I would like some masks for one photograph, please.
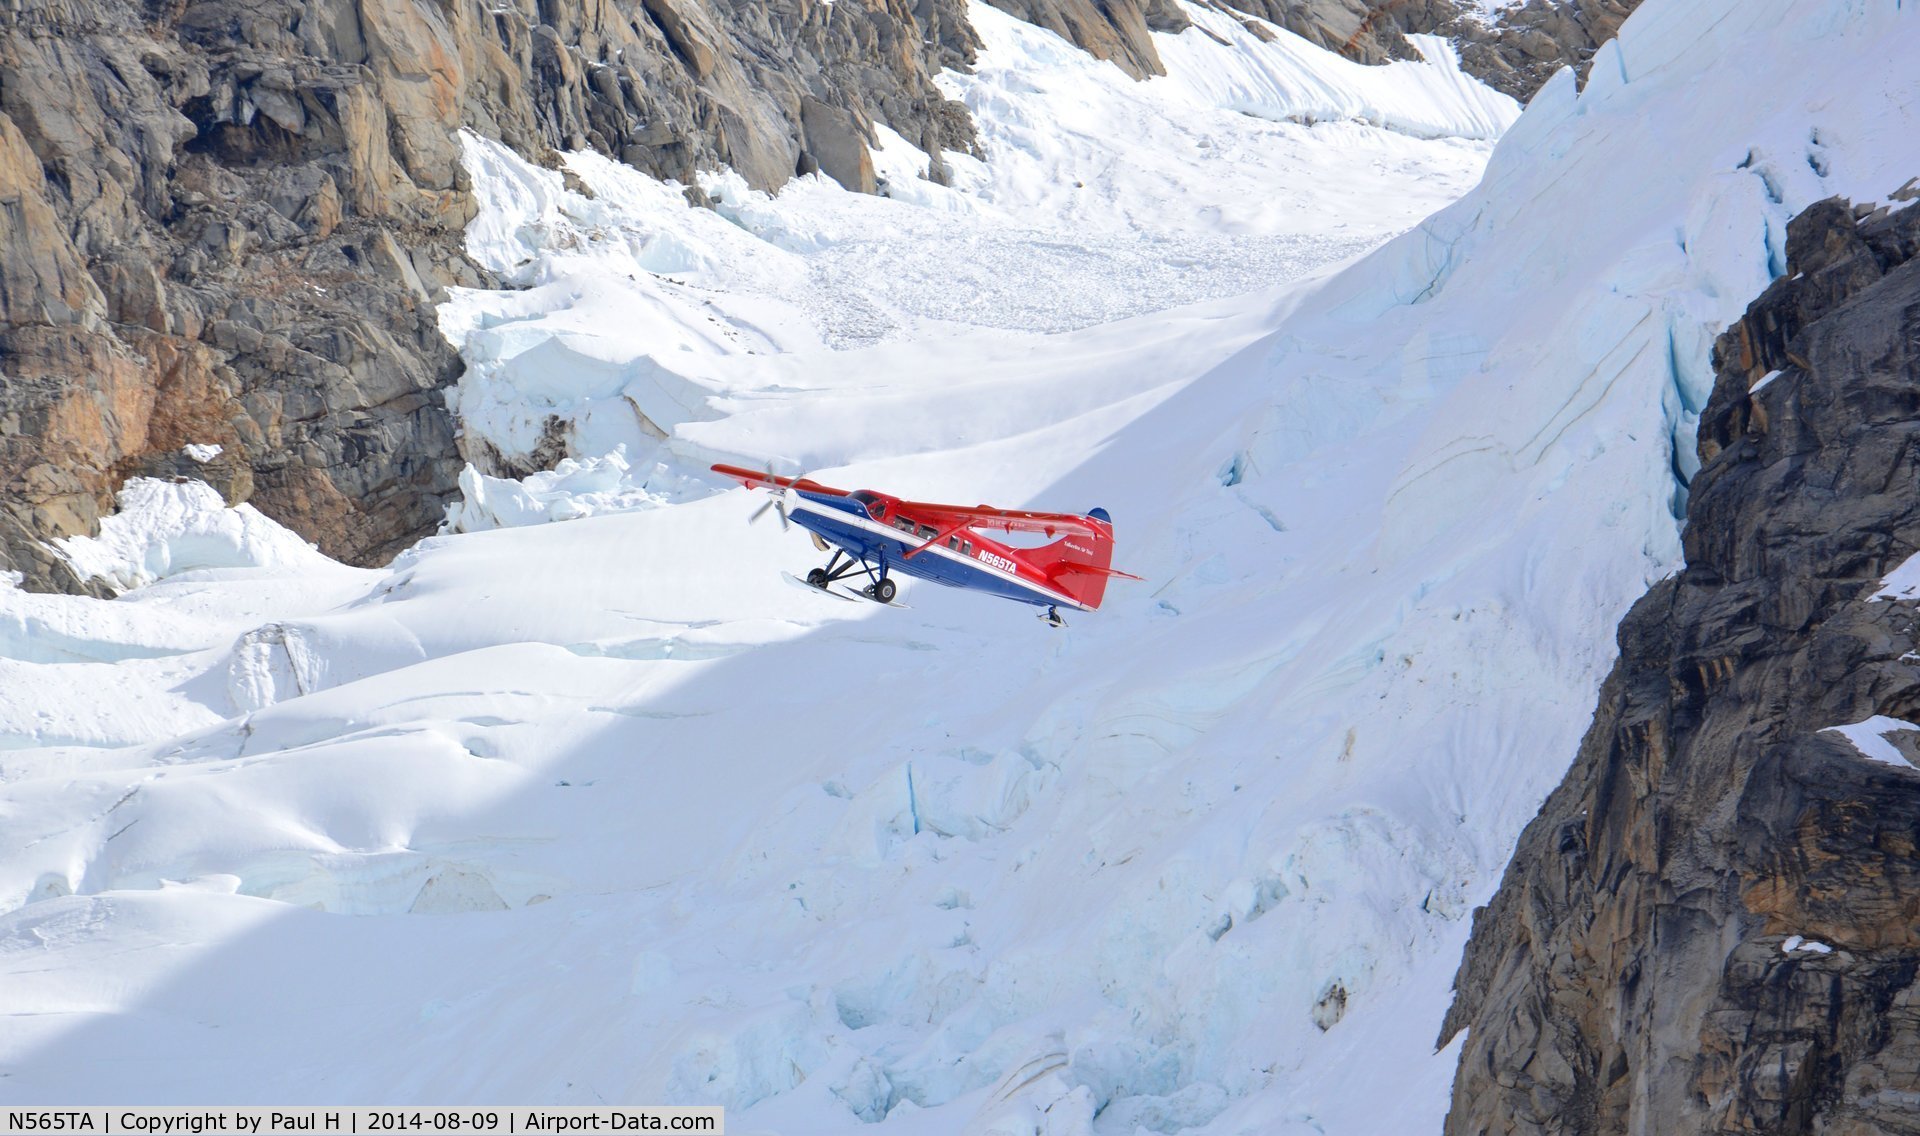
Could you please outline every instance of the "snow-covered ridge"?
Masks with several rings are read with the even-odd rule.
[[[1427,35],[1409,37],[1425,59],[1366,66],[1326,51],[1277,26],[1247,16],[1263,27],[1270,39],[1255,35],[1241,19],[1192,3],[1184,5],[1196,26],[1176,35],[1160,34],[1155,38],[1170,75],[1162,81],[1204,105],[1225,107],[1266,118],[1311,122],[1351,120],[1424,138],[1497,139],[1521,112],[1517,102],[1461,72],[1456,49],[1442,37]],[[1222,41],[1234,48],[1230,53],[1217,50]]]
[[[630,443],[618,485],[589,463],[524,488],[536,505],[639,487],[651,507],[431,540],[383,573],[162,580],[111,609],[193,615],[176,658],[59,666],[64,687],[146,698],[85,739],[35,736],[27,703],[4,703],[21,745],[0,759],[0,896],[34,899],[0,923],[14,1027],[0,1041],[8,1091],[41,1099],[719,1100],[744,1131],[1049,1132],[1377,1133],[1435,1131],[1453,1069],[1428,1052],[1467,923],[1586,724],[1620,610],[1678,556],[1673,500],[1712,331],[1767,281],[1786,215],[1826,194],[1884,195],[1920,165],[1912,90],[1887,91],[1916,16],[1881,4],[1648,1],[1604,80],[1548,88],[1501,143],[1480,189],[1336,276],[1053,334],[899,315],[877,344],[834,352],[779,275],[797,263],[834,298],[932,290],[938,271],[855,290],[820,257],[858,240],[986,237],[1009,201],[1041,202],[1088,235],[1055,261],[1002,254],[984,265],[1048,300],[1074,247],[1109,266],[1102,233],[1147,233],[1145,201],[1226,233],[1362,223],[1397,182],[1360,168],[1396,154],[1438,182],[1475,148],[1354,126],[1190,118],[1162,136],[1140,108],[1106,158],[1188,138],[1188,154],[1102,175],[1090,119],[1031,152],[1092,175],[1078,197],[1051,179],[868,203],[804,184],[771,201],[722,195],[740,243],[654,188],[500,205],[539,177],[501,161],[480,233],[525,257],[527,292],[462,298],[447,317],[480,351],[500,437],[557,416],[580,438]],[[706,456],[786,457],[826,480],[927,496],[1113,511],[1125,566],[1150,578],[1056,636],[1010,605],[922,588],[906,613],[808,599],[774,576],[812,556],[798,536],[740,523],[756,501],[682,482]],[[1266,211],[1234,182],[1180,183],[1180,165],[1225,174],[1257,152],[1298,204]],[[1013,69],[982,71],[981,103],[1020,111]],[[55,668],[0,658],[1,691]],[[640,259],[692,250],[657,278]],[[1376,147],[1342,166],[1342,143]]]
[[[1830,727],[1825,732],[1837,733],[1846,739],[1862,757],[1872,761],[1904,769],[1920,769],[1890,740],[1889,735],[1920,732],[1920,725],[1883,715],[1874,715],[1861,722]]]
[[[167,577],[196,570],[230,568],[274,568],[298,570],[329,563],[313,546],[246,504],[230,509],[217,491],[204,482],[171,482],[150,478],[130,479],[118,495],[118,511],[102,520],[100,536],[67,538],[56,544],[79,579],[100,578],[116,591],[129,591]]]

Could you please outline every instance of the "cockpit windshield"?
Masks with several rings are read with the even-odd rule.
[[[875,519],[881,519],[885,508],[885,502],[871,491],[859,490],[850,494],[851,498],[861,503],[871,517]]]

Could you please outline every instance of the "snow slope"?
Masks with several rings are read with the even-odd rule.
[[[726,172],[704,180],[717,211],[688,211],[681,191],[590,153],[565,159],[592,198],[565,190],[559,173],[531,168],[491,142],[466,140],[485,212],[469,232],[474,257],[528,292],[461,296],[441,320],[471,361],[457,407],[468,429],[514,461],[535,452],[553,416],[570,424],[574,453],[597,457],[624,443],[640,470],[653,440],[707,411],[707,398],[760,385],[772,355],[794,385],[815,385],[842,369],[817,349],[927,342],[966,327],[1057,332],[1274,286],[1374,246],[1467,191],[1487,159],[1486,132],[1516,113],[1511,100],[1468,83],[1451,61],[1363,69],[1280,32],[1270,46],[1241,31],[1230,49],[1194,30],[1163,45],[1185,51],[1191,74],[1140,84],[1055,37],[982,4],[971,15],[987,46],[973,74],[941,80],[973,112],[989,162],[948,152],[954,189],[921,179],[930,159],[889,130],[875,160],[889,199],[846,194],[825,178],[800,179],[772,200]],[[1257,78],[1270,117],[1382,116],[1367,100],[1431,101],[1427,140],[1345,119],[1312,127],[1242,113]],[[1320,71],[1294,65],[1318,55]],[[930,352],[908,351],[911,368]]]
[[[1676,510],[1712,334],[1768,281],[1790,213],[1833,192],[1873,199],[1920,173],[1920,82],[1905,64],[1920,16],[1887,0],[1647,0],[1579,95],[1562,75],[1501,139],[1478,189],[1361,261],[1261,293],[1172,308],[1097,297],[1073,320],[1072,241],[1053,259],[997,245],[1022,176],[868,203],[813,184],[765,201],[721,192],[728,225],[581,157],[593,201],[477,142],[475,253],[519,270],[527,291],[458,297],[444,318],[476,366],[459,404],[474,437],[519,454],[552,417],[586,458],[543,479],[471,479],[458,533],[429,540],[380,573],[288,561],[184,571],[107,604],[0,590],[0,867],[5,1100],[723,1102],[733,1131],[955,1133],[1369,1133],[1435,1131],[1453,1066],[1430,1050],[1472,905],[1490,894],[1519,829],[1573,755],[1625,605],[1678,558]],[[1149,578],[1056,634],[1013,605],[909,583],[904,612],[810,596],[777,580],[814,556],[798,535],[741,523],[756,501],[699,477],[711,458],[783,459],[825,481],[935,498],[1112,510],[1125,567]],[[1241,222],[1379,225],[1371,202],[1424,169],[1436,195],[1470,145],[1355,124],[1270,124],[1202,103],[1170,116],[1198,132],[1248,128],[1335,157],[1355,137],[1415,162],[1363,181],[1349,214],[1329,173],[1311,223],[1220,182],[1126,173],[1136,135],[1122,129],[1097,205],[1024,197],[1027,248],[1067,233],[1110,268],[1101,233],[1149,235],[1148,196],[1228,235]],[[973,94],[991,146],[1018,136],[1017,83],[1095,98],[1092,73],[981,9],[990,49]],[[971,243],[1032,299],[949,320],[915,313],[940,276],[865,279],[834,247],[892,235],[896,262],[961,265]],[[885,318],[867,346],[839,350],[821,330],[864,303]],[[1096,153],[1097,129],[1067,126],[1027,152],[1070,163]]]

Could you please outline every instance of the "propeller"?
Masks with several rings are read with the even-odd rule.
[[[776,510],[783,530],[790,529],[790,521],[783,501],[777,496],[756,510],[749,518],[750,523],[756,522],[770,509]]]
[[[768,481],[769,500],[750,515],[749,523],[757,522],[769,509],[776,510],[783,531],[790,530],[791,525],[785,502],[788,487],[776,480],[770,462],[766,468]]]

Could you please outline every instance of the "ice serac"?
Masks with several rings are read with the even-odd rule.
[[[691,181],[695,169],[729,166],[763,189],[815,168],[855,188],[874,188],[869,146],[883,121],[936,155],[973,146],[966,111],[940,95],[932,76],[971,59],[975,41],[958,0],[771,5],[734,0],[653,0],[572,4],[210,0],[161,11],[124,0],[25,0],[0,18],[0,199],[11,203],[0,237],[0,569],[20,572],[33,588],[82,588],[44,542],[95,531],[118,486],[135,476],[195,477],[291,526],[338,558],[381,562],[437,525],[463,463],[443,395],[462,367],[432,315],[447,287],[494,282],[462,253],[462,230],[474,211],[456,134],[464,126],[537,158],[557,149],[594,149],[656,175]],[[184,456],[189,444],[221,447],[209,463]]]
[[[1806,209],[1788,226],[1787,271],[1717,343],[1717,383],[1702,420],[1682,573],[1653,587],[1620,627],[1621,655],[1573,769],[1526,831],[1497,898],[1478,915],[1442,1039],[1468,1029],[1447,1133],[1878,1133],[1914,1131],[1913,1101],[1920,1095],[1920,860],[1920,775],[1910,763],[1920,709],[1920,625],[1910,595],[1883,594],[1882,581],[1920,548],[1920,209],[1855,208],[1836,198]]]

